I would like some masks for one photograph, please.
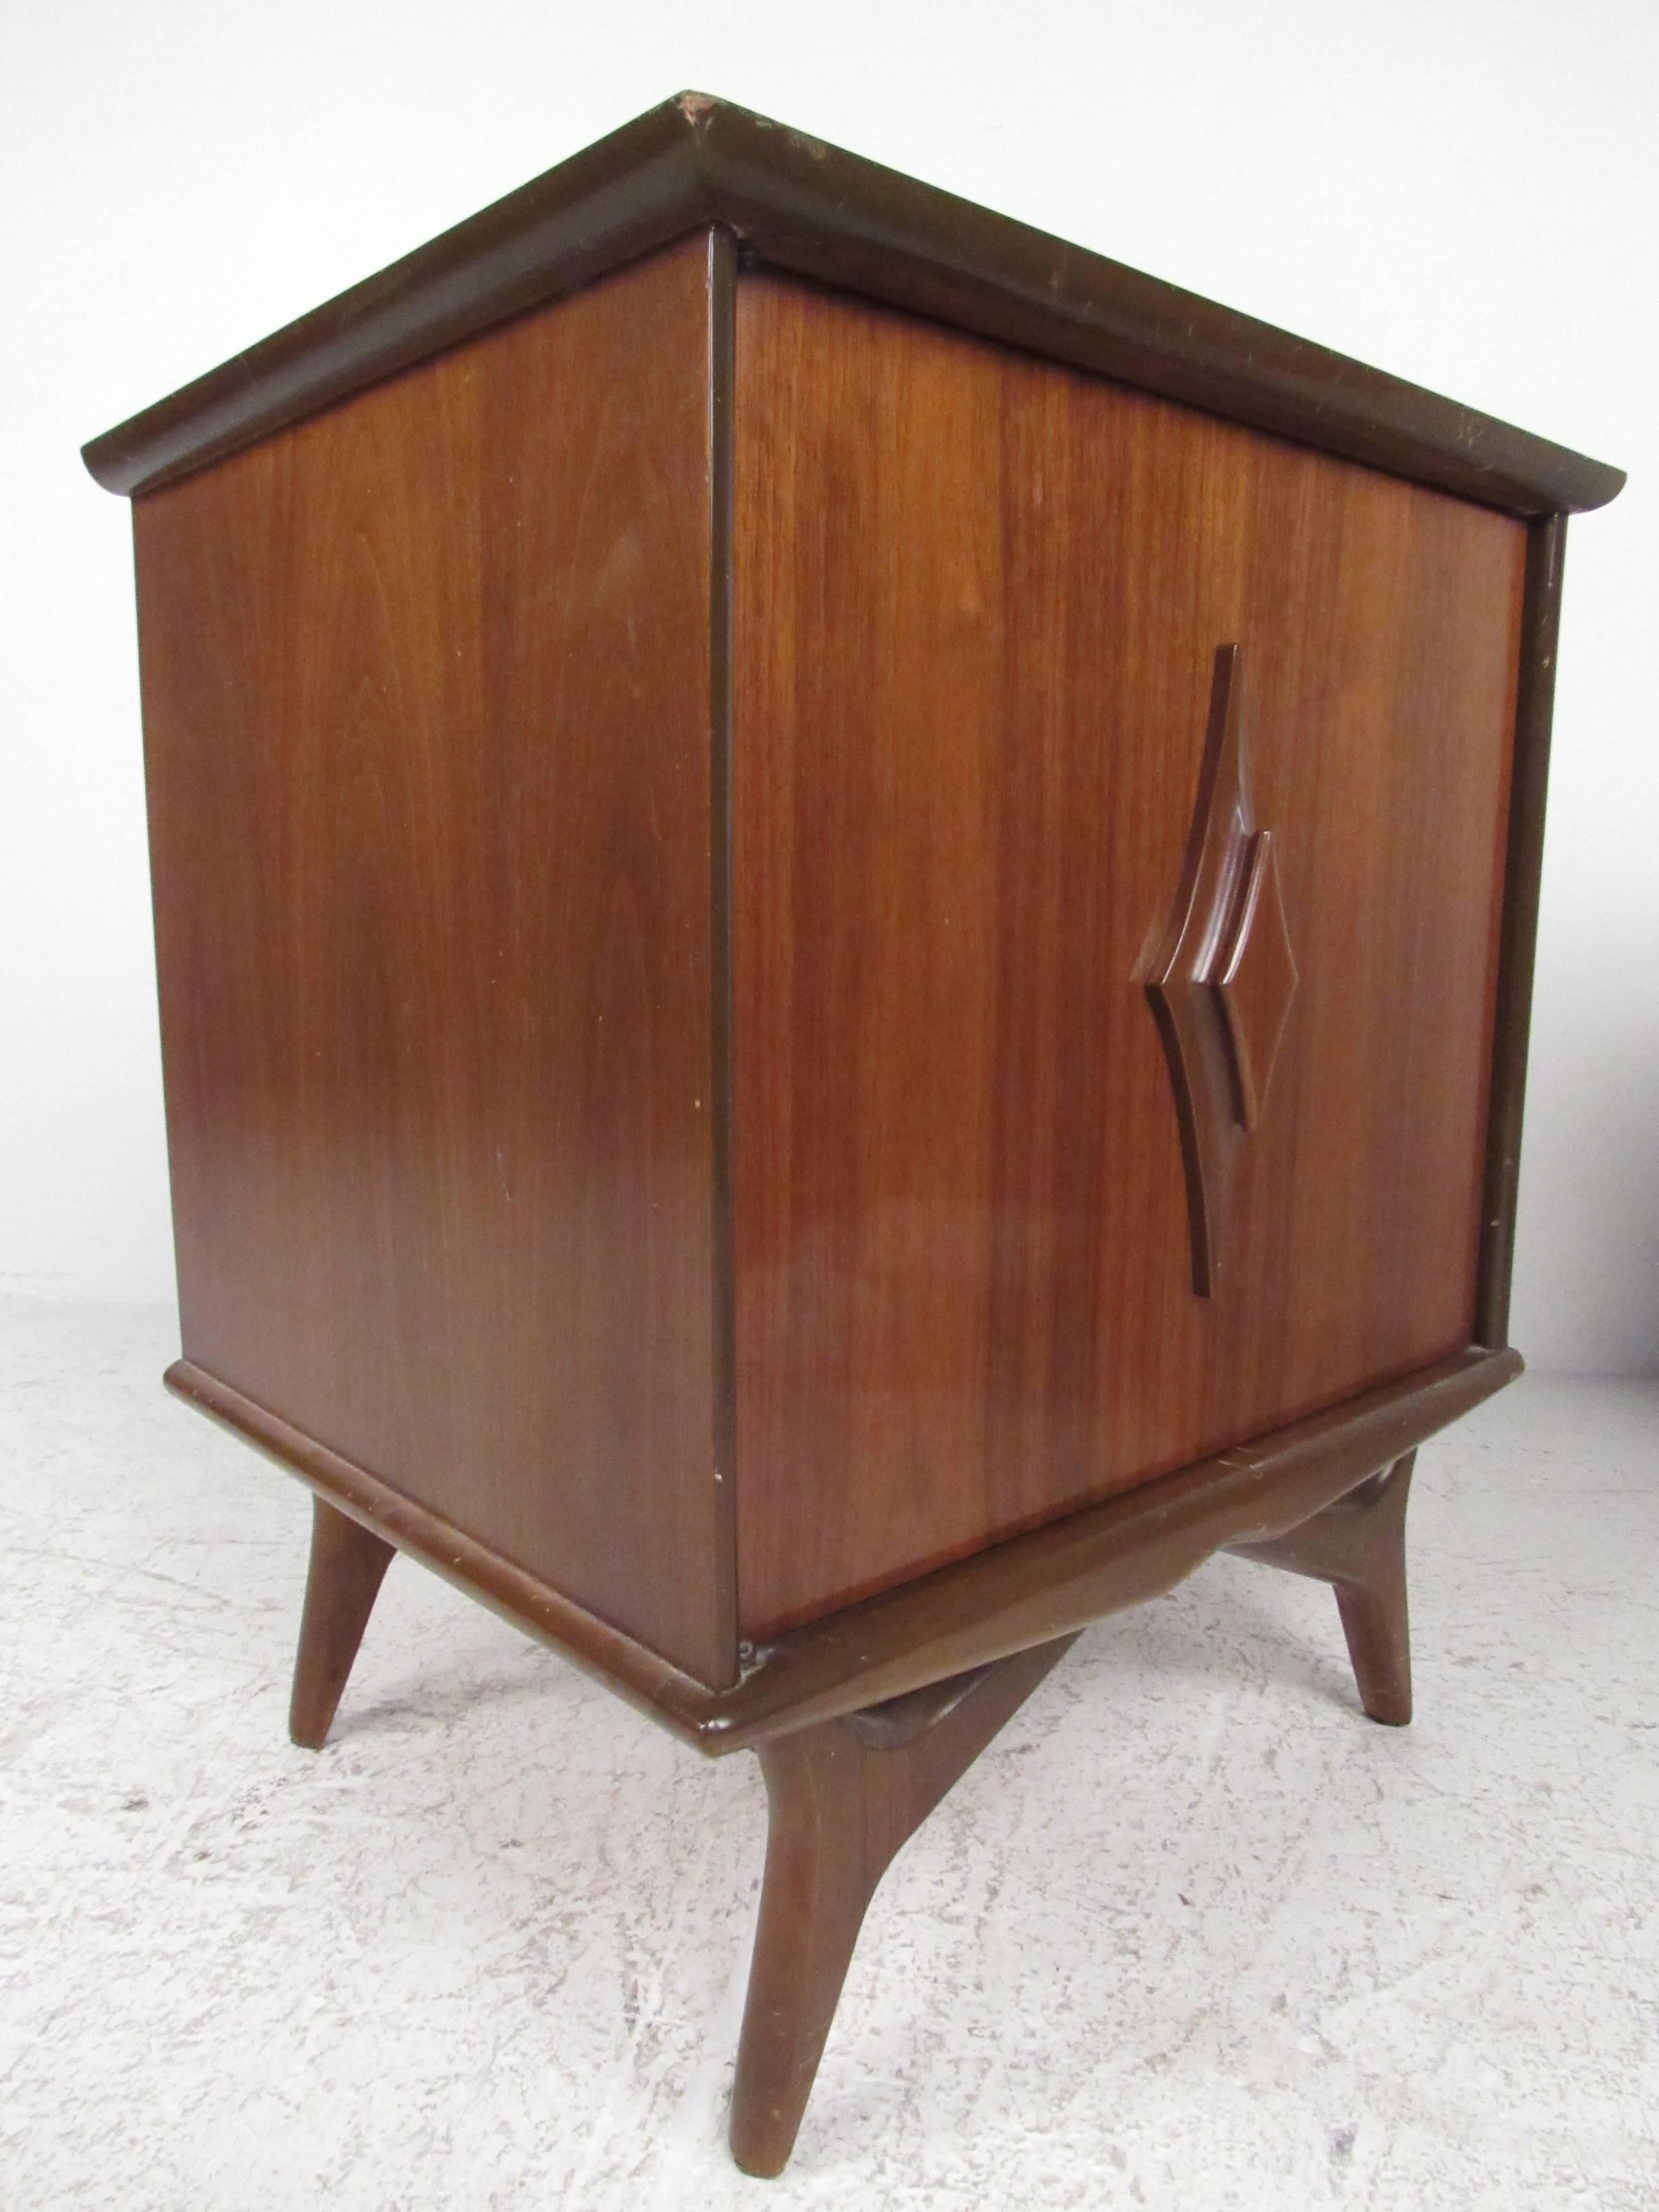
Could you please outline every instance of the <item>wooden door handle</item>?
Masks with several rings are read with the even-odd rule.
[[[1243,719],[1243,660],[1237,644],[1216,650],[1204,761],[1181,882],[1162,940],[1143,980],[1168,1060],[1181,1136],[1196,1295],[1211,1297],[1221,1279],[1225,1226],[1238,1146],[1260,1124],[1297,983],[1272,832],[1256,826],[1249,794]]]

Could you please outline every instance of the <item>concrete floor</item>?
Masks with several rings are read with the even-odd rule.
[[[1528,1379],[1424,1453],[1412,1512],[1419,1722],[1397,1734],[1359,1717],[1328,1592],[1231,1560],[1212,1563],[1178,1594],[1089,1634],[901,1857],[873,1905],[789,2174],[756,2184],[729,2166],[721,2132],[763,1844],[763,1795],[752,1759],[705,1765],[573,1671],[412,1565],[393,1569],[328,1751],[291,1749],[283,1723],[310,1510],[302,1490],[158,1389],[173,1342],[166,1311],[12,1306],[0,1327],[0,2206],[203,2212],[331,2208],[899,2208],[1233,2207],[1637,2208],[1659,2206],[1659,1387]]]

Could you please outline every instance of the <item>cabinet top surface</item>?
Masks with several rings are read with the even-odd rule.
[[[663,103],[400,260],[88,444],[83,453],[91,474],[109,489],[131,495],[185,475],[514,315],[564,295],[698,227],[720,223],[734,233],[745,260],[789,270],[1518,515],[1576,511],[1606,504],[1623,486],[1623,472],[719,99],[689,91]]]

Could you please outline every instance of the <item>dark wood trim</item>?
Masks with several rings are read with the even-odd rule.
[[[84,459],[99,483],[122,494],[147,489],[193,470],[512,316],[565,294],[654,247],[711,222],[728,227],[751,258],[1102,374],[1276,434],[1522,515],[1596,507],[1617,495],[1623,473],[1168,284],[719,100],[688,92],[648,112],[412,254],[88,445]]]
[[[756,1654],[732,1688],[712,1692],[654,1653],[191,1364],[180,1360],[167,1371],[168,1387],[255,1444],[345,1512],[597,1674],[675,1734],[711,1756],[745,1748],[932,1685],[1059,1637],[1174,1587],[1219,1548],[1280,1536],[1480,1402],[1522,1371],[1516,1353],[1472,1349],[1318,1414],[1054,1522],[788,1634]]]
[[[1516,1353],[1469,1352],[1036,1529],[790,1633],[761,1651],[715,1723],[750,1742],[888,1698],[1076,1629],[1172,1589],[1226,1543],[1266,1540],[1297,1525],[1486,1398],[1522,1370]]]
[[[1497,992],[1480,1252],[1474,1333],[1476,1341],[1496,1350],[1508,1342],[1519,1165],[1531,1012],[1566,525],[1565,514],[1534,521],[1528,533],[1499,967]]]
[[[732,426],[735,369],[737,253],[731,232],[714,225],[708,234],[710,529],[709,592],[710,898],[710,1086],[712,1172],[714,1446],[719,1495],[715,1597],[736,1671],[738,1627],[736,1466],[736,1320],[731,1186],[732,1091]]]
[[[696,135],[672,101],[653,110],[88,444],[82,454],[90,472],[107,489],[129,494],[149,489],[194,471],[521,313],[563,295],[714,219],[698,168]]]

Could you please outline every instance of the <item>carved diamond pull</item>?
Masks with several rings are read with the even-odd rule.
[[[1297,986],[1297,970],[1286,922],[1272,834],[1255,826],[1249,795],[1242,715],[1242,665],[1238,647],[1227,644],[1216,653],[1208,729],[1198,797],[1180,886],[1164,934],[1144,980],[1168,1061],[1182,1139],[1196,1295],[1212,1296],[1222,1272],[1222,1244],[1237,1157],[1243,1140],[1261,1121]]]

